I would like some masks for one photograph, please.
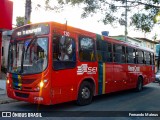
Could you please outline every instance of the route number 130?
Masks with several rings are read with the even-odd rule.
[[[70,33],[66,31],[64,31],[64,36],[70,36]]]

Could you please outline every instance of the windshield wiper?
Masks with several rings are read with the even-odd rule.
[[[26,50],[24,51],[27,53],[29,47],[34,41],[37,37],[35,35],[30,41],[30,42],[27,46]]]

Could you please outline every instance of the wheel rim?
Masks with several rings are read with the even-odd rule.
[[[87,99],[90,97],[90,92],[89,88],[85,87],[82,89],[81,95],[82,93],[82,98]]]

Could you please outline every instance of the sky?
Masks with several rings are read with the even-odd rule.
[[[101,22],[98,22],[98,21],[100,17],[99,15],[94,15],[93,17],[89,17],[82,19],[81,16],[82,10],[78,7],[65,7],[67,8],[63,11],[59,13],[57,13],[53,11],[45,11],[45,8],[43,7],[44,3],[44,0],[32,0],[32,5],[31,22],[34,23],[50,21],[53,21],[63,23],[65,23],[67,19],[67,21],[68,25],[82,29],[92,32],[96,33],[101,34],[102,31],[109,31],[109,36],[124,35],[124,30],[125,30],[124,26],[115,25],[117,26],[115,27],[114,27],[110,25],[105,25]],[[12,0],[13,2],[13,24],[16,24],[16,17],[19,16],[24,16],[25,12],[25,0]],[[147,37],[148,39],[152,39],[156,32],[158,35],[158,39],[160,39],[160,33],[159,35],[157,31],[159,31],[160,30],[160,26],[156,26],[151,33],[145,34],[139,31],[135,31],[133,27],[129,27],[128,30],[128,36],[133,37]],[[43,6],[40,7],[42,8],[37,8],[37,3]]]

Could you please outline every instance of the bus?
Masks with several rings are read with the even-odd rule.
[[[7,95],[11,98],[22,101],[38,104],[51,105],[71,101],[76,101],[80,105],[86,105],[91,103],[93,96],[95,96],[113,92],[131,89],[135,89],[137,91],[141,91],[144,85],[148,84],[155,80],[154,52],[146,48],[135,46],[125,42],[116,40],[112,38],[83,30],[55,22],[43,22],[45,23],[30,24],[18,28],[13,31],[9,46],[7,74],[7,82],[6,86],[7,90]]]

